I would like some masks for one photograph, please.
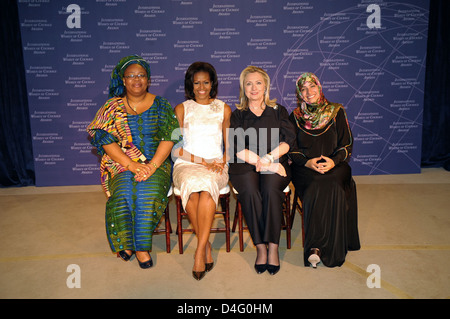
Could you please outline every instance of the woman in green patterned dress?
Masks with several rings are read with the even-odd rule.
[[[165,98],[149,93],[150,68],[148,63],[139,56],[134,55],[122,58],[112,73],[109,89],[109,100],[100,108],[91,124],[86,128],[92,138],[91,143],[102,157],[100,166],[101,182],[108,199],[106,205],[106,231],[111,249],[127,262],[134,252],[141,268],[150,268],[153,264],[149,251],[152,247],[152,235],[168,203],[167,196],[170,187],[172,166],[169,155],[174,144],[179,141],[179,125],[171,106]]]

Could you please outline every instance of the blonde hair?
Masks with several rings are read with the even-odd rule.
[[[236,104],[236,108],[240,110],[248,110],[248,99],[245,94],[244,85],[244,81],[246,76],[251,73],[258,73],[262,75],[266,88],[264,95],[264,102],[267,106],[272,107],[276,106],[276,99],[271,100],[269,96],[270,86],[270,78],[266,72],[262,69],[258,67],[254,66],[248,66],[241,72],[240,77],[240,94],[239,98],[240,104]]]

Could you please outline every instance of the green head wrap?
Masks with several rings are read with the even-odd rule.
[[[148,63],[141,57],[137,55],[131,55],[121,59],[112,72],[110,81],[109,90],[109,97],[115,97],[122,96],[125,88],[123,82],[123,76],[125,71],[127,67],[133,64],[138,64],[142,66],[146,71],[148,80],[150,78],[150,67]]]

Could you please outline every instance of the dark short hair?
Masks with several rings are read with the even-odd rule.
[[[185,75],[185,95],[186,99],[191,99],[195,100],[195,96],[193,91],[193,87],[194,75],[199,72],[207,72],[210,77],[211,85],[210,98],[216,98],[218,91],[218,80],[216,71],[214,67],[210,64],[206,62],[193,62],[189,67]]]

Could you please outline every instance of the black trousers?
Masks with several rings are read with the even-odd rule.
[[[240,201],[245,220],[254,244],[265,244],[272,243],[279,244],[282,224],[282,207],[285,196],[283,190],[289,185],[291,176],[290,167],[286,165],[287,178],[274,173],[259,173],[254,170],[249,171],[243,174],[229,174],[230,180],[233,186],[238,192],[237,199]]]

